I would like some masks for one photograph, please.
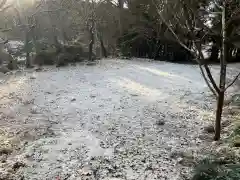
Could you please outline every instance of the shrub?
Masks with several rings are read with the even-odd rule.
[[[71,62],[75,62],[74,61],[75,56],[69,53],[60,53],[58,56],[56,61],[56,65],[57,67],[64,66]]]
[[[206,158],[198,164],[194,171],[194,174],[192,180],[239,180],[240,178],[240,164],[234,164],[234,162],[222,160],[219,160],[215,158],[211,159],[210,158]]]
[[[46,50],[44,50],[42,51],[37,54],[36,55],[33,61],[33,64],[37,64],[41,66],[42,65],[54,65],[55,63],[57,54],[56,53],[53,49],[52,51]]]

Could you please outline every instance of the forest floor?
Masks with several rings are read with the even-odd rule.
[[[203,135],[203,127],[209,124],[208,120],[214,118],[213,110],[215,103],[207,91],[208,90],[200,74],[197,66],[193,65],[175,64],[164,62],[150,62],[142,60],[103,60],[95,66],[78,65],[59,68],[47,67],[41,72],[30,71],[18,72],[1,82],[0,91],[0,179],[49,180],[78,180],[82,179],[105,180],[146,180],[160,179],[177,180],[182,178],[191,171],[197,154],[201,154],[202,150],[212,144],[212,140]],[[233,65],[230,69],[234,75],[239,69]],[[213,66],[212,73],[218,73],[218,68]],[[182,157],[183,152],[189,161],[185,161]]]

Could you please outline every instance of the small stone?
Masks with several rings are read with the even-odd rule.
[[[178,159],[177,157],[177,162],[180,164],[182,164],[184,159],[180,157]]]
[[[137,94],[130,94],[130,95],[135,97],[139,95]]]
[[[15,171],[19,169],[21,167],[25,167],[25,164],[22,162],[18,162],[18,161],[14,163],[12,167],[13,170]]]
[[[165,125],[165,121],[163,120],[157,120],[156,124],[159,126],[161,126]]]
[[[76,98],[72,98],[71,101],[72,102],[76,101]]]
[[[35,76],[31,76],[30,79],[36,79],[36,77]]]
[[[79,174],[82,176],[91,176],[92,174],[92,170],[88,167],[83,167],[83,168],[79,170]]]
[[[39,72],[43,70],[43,68],[41,67],[39,67],[34,70],[37,72]]]
[[[91,98],[95,98],[97,96],[93,94],[90,95]]]
[[[89,66],[93,66],[97,64],[97,61],[89,61],[89,63],[88,61],[86,65]]]

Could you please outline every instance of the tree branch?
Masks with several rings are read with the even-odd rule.
[[[219,93],[220,93],[220,90],[216,84],[215,80],[214,80],[212,75],[210,69],[206,63],[204,63],[204,67],[206,71],[210,81],[212,84],[215,90]]]
[[[157,5],[156,5],[154,1],[153,2],[155,5],[157,9],[157,11],[161,19],[171,32],[180,45],[190,52],[192,52],[192,50],[185,45],[179,38],[178,35],[177,35],[169,24],[170,23],[167,23],[160,10]]]
[[[211,85],[208,80],[201,65],[199,64],[198,64],[202,75],[208,87],[215,97],[219,96],[217,94],[217,93]]]
[[[228,86],[227,84],[227,88],[226,86],[225,91],[234,84],[239,77],[240,77],[240,72],[233,80]]]
[[[209,82],[206,76],[199,60],[200,59],[196,59],[197,63],[198,62],[201,73],[205,81],[209,88],[215,96],[216,98],[218,92],[219,94],[220,90],[217,86],[213,78],[210,70],[207,64],[205,63],[204,62],[204,67],[206,71],[208,77],[211,83],[211,84]],[[190,52],[192,52],[192,50],[185,45],[179,38],[177,34],[176,34],[172,28],[166,21],[161,12],[156,4],[155,5],[156,7],[158,11],[157,11],[161,19],[171,32],[176,39],[180,45]],[[204,60],[203,52],[202,54],[201,48],[198,47],[195,43],[195,41],[193,41],[202,60],[203,58]],[[153,3],[155,3],[154,0]],[[212,84],[212,86],[210,85]]]
[[[213,77],[209,67],[208,66],[206,62],[202,62],[204,63],[204,67],[206,71],[208,77],[210,81],[213,86],[213,87],[217,93],[220,93],[220,90],[216,84],[216,83]],[[203,61],[204,59],[204,58],[201,47],[199,47],[193,40],[193,42],[197,49],[200,57]]]

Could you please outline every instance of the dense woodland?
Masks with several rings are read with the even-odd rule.
[[[66,50],[63,46],[74,46],[81,55],[88,56],[85,52],[94,51],[89,54],[95,54],[99,57],[116,56],[120,56],[149,58],[158,60],[177,61],[188,61],[196,58],[196,54],[191,52],[196,48],[193,41],[201,44],[201,49],[205,51],[206,61],[211,62],[219,62],[221,45],[221,12],[219,15],[221,1],[215,1],[207,0],[199,1],[189,0],[169,1],[151,0],[147,1],[141,0],[123,0],[113,1],[109,0],[91,1],[57,0],[39,1],[22,0],[20,1],[2,1],[1,20],[1,36],[4,41],[11,40],[24,42],[24,47],[21,51],[26,55],[28,60],[29,53],[37,54],[44,50],[59,52]],[[240,54],[238,46],[234,46],[239,42],[238,20],[239,16],[239,5],[237,1],[229,1],[228,10],[229,39],[229,62],[238,61]],[[169,29],[169,24],[178,37],[177,41],[175,37]],[[188,49],[179,44],[178,40],[184,42]]]

